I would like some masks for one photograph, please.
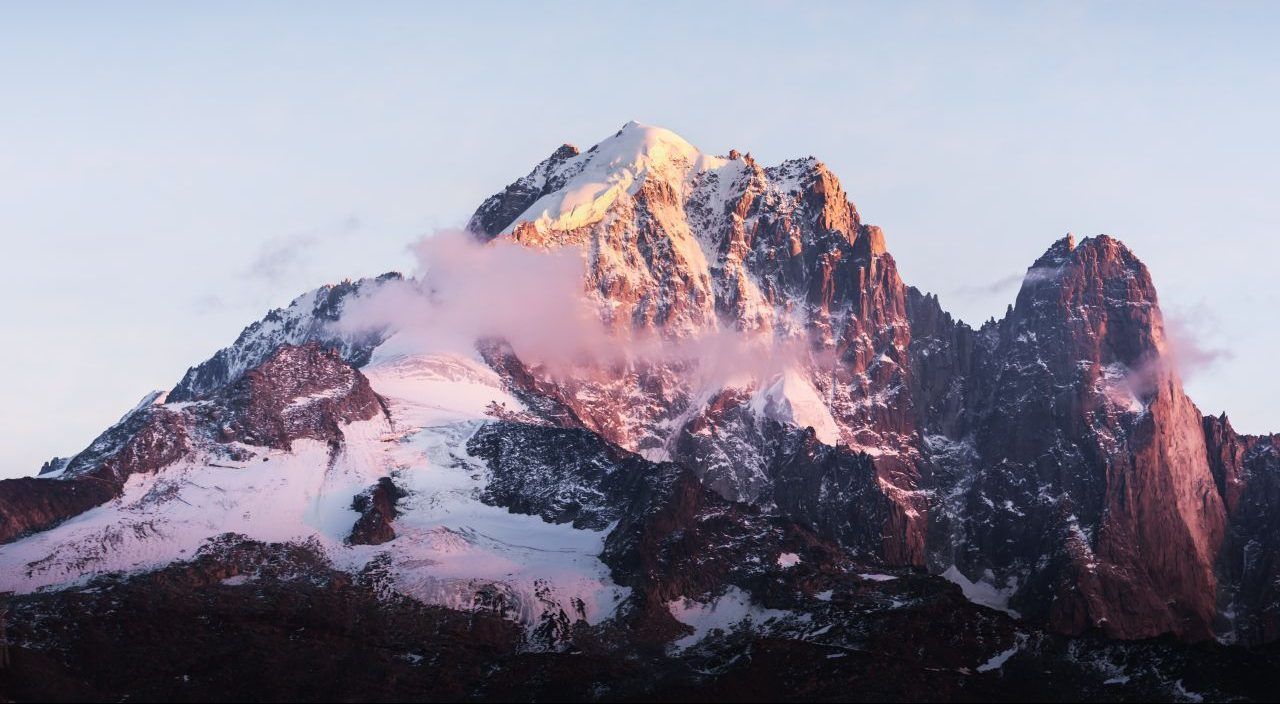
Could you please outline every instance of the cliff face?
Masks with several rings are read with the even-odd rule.
[[[110,484],[89,479],[58,482],[42,479],[25,477],[0,481],[0,543],[11,541],[32,533],[53,527],[70,517],[77,515],[114,497],[116,492]]]
[[[771,421],[816,426],[822,442],[871,451],[875,478],[867,492],[893,537],[882,541],[882,554],[895,563],[923,564],[927,509],[921,493],[908,350],[911,330],[906,313],[906,291],[878,228],[863,224],[836,177],[817,159],[797,159],[766,168],[748,156],[710,157],[667,130],[632,124],[585,153],[561,150],[478,209],[470,227],[483,239],[506,239],[537,248],[578,247],[585,253],[587,294],[596,301],[605,323],[618,335],[659,338],[700,350],[694,341],[735,336],[764,345],[758,360],[725,360],[694,354],[631,359],[624,365],[583,365],[555,380],[535,364],[504,356],[509,383],[560,408],[556,421],[590,429],[614,443],[654,458],[682,461],[725,498],[768,503],[773,495],[775,444],[764,428]],[[833,505],[828,514],[847,510]]]
[[[298,347],[286,346],[278,348],[272,356],[231,385],[216,393],[217,404],[204,411],[209,424],[219,424],[220,441],[240,440],[248,444],[287,450],[296,439],[309,438],[326,442],[333,448],[340,446],[343,438],[341,426],[359,420],[371,419],[386,412],[382,402],[360,371],[346,363],[335,349],[321,347],[318,343],[310,342]]]
[[[1096,627],[1111,636],[1133,638],[1169,632],[1193,639],[1211,635],[1216,584],[1212,567],[1224,533],[1224,510],[1207,463],[1198,412],[1183,392],[1167,346],[1155,293],[1147,270],[1121,243],[1101,235],[1076,246],[1070,238],[1058,242],[1030,269],[1011,314],[998,325],[974,410],[975,448],[979,462],[972,508],[984,562],[1029,586],[1013,596],[1030,614],[1047,609],[1050,621],[1061,631],[1075,633]],[[1027,560],[1049,554],[1050,565],[1043,569]],[[1012,528],[1015,539],[1001,550],[1002,533]],[[992,535],[981,536],[986,526],[996,526]]]
[[[1237,434],[1225,415],[1203,419],[1210,465],[1227,509],[1227,534],[1218,562],[1221,587],[1219,598],[1222,616],[1220,625],[1227,639],[1252,645],[1280,640],[1280,542],[1280,511],[1275,510],[1280,498],[1280,435],[1251,436]]]

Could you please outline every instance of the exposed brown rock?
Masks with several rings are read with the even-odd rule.
[[[1225,413],[1218,417],[1204,416],[1203,424],[1208,462],[1217,488],[1229,517],[1235,515],[1239,507],[1241,496],[1247,487],[1249,477],[1244,460],[1259,444],[1262,439],[1255,436],[1243,436],[1236,433]]]
[[[392,523],[399,513],[396,507],[398,501],[409,494],[397,486],[391,478],[383,477],[366,492],[358,495],[353,500],[352,509],[362,514],[354,525],[346,542],[352,544],[379,545],[395,539],[396,535]]]
[[[1215,611],[1215,559],[1223,537],[1225,514],[1207,462],[1199,413],[1183,392],[1169,355],[1156,295],[1146,268],[1118,241],[1101,235],[1076,245],[1070,237],[1057,242],[1029,271],[1015,305],[1003,321],[979,331],[977,353],[946,332],[946,323],[923,302],[917,309],[921,327],[930,328],[937,350],[951,355],[950,362],[930,361],[929,374],[938,378],[918,387],[917,396],[928,400],[940,428],[975,431],[975,456],[963,458],[961,475],[974,474],[963,511],[967,517],[956,560],[974,577],[993,569],[998,585],[1009,577],[1019,586],[1013,601],[1025,615],[1044,616],[1061,632],[1078,633],[1095,628],[1115,638],[1142,638],[1169,632],[1191,640],[1211,637]],[[965,372],[967,419],[955,418],[954,398],[940,392],[952,370]]]
[[[119,493],[115,485],[97,478],[84,478],[63,481],[25,477],[0,481],[0,543],[8,542],[32,533],[48,529],[69,518],[112,499]]]
[[[1251,645],[1280,641],[1280,510],[1280,435],[1255,436],[1238,434],[1224,415],[1203,418],[1209,462],[1228,512],[1227,535],[1217,561],[1221,578],[1219,602],[1222,613],[1220,629],[1228,640]]]
[[[360,367],[367,363],[374,348],[387,338],[388,330],[384,328],[343,331],[332,324],[342,316],[347,304],[358,297],[379,290],[383,285],[404,279],[398,272],[388,272],[376,277],[322,286],[295,299],[289,306],[271,310],[261,319],[244,328],[234,343],[216,353],[208,360],[188,370],[182,379],[167,395],[167,402],[193,401],[206,398],[235,381],[245,372],[258,366],[272,356],[280,346],[315,342],[324,347],[338,350],[342,357],[353,366]]]
[[[658,632],[672,627],[659,602],[749,581],[735,561],[760,558],[757,548],[725,551],[738,541],[853,554],[876,563],[958,570],[1005,592],[1012,608],[1063,633],[1133,639],[1167,634],[1203,641],[1219,629],[1252,644],[1280,638],[1278,579],[1280,483],[1275,440],[1240,435],[1223,419],[1200,418],[1172,366],[1151,276],[1133,253],[1111,237],[1059,240],[1032,266],[1009,314],[976,330],[946,314],[936,297],[904,287],[880,229],[864,223],[834,174],[813,158],[764,167],[747,155],[720,173],[652,169],[617,197],[605,218],[566,232],[516,220],[533,202],[563,186],[587,156],[567,146],[478,209],[469,227],[482,241],[502,236],[535,248],[582,247],[587,256],[586,292],[600,303],[604,321],[621,334],[680,340],[729,329],[804,341],[794,369],[814,391],[839,431],[832,447],[812,429],[784,426],[762,411],[756,387],[692,388],[700,359],[586,361],[567,371],[520,359],[498,340],[483,344],[484,357],[530,410],[475,435],[470,451],[488,461],[493,478],[482,499],[549,520],[600,530],[617,521],[608,549],[612,566],[653,600],[644,621]],[[310,344],[275,348],[258,366],[182,413],[149,410],[115,437],[50,473],[117,486],[133,473],[155,471],[208,438],[285,449],[300,437],[341,445],[343,424],[386,413],[385,405],[338,352]],[[0,515],[14,536],[57,522],[97,496],[68,479],[46,484],[0,484]],[[388,479],[357,499],[352,542],[381,543],[392,539],[397,490]],[[568,615],[544,634],[561,644],[577,626]],[[231,376],[229,363],[206,368],[210,380]],[[630,452],[671,458],[679,464],[649,463]]]
[[[335,447],[343,441],[341,426],[355,421],[371,419],[387,412],[384,403],[373,391],[364,375],[344,361],[335,350],[311,343],[300,346],[284,345],[262,364],[216,395],[219,405],[229,410],[229,417],[224,418],[221,433],[223,441],[237,440],[250,444],[289,450],[294,439],[309,438],[324,441]]]
[[[730,328],[798,335],[812,343],[814,359],[804,372],[820,396],[830,399],[831,411],[846,446],[875,448],[875,488],[896,508],[886,516],[886,554],[897,563],[923,565],[929,508],[922,497],[909,361],[905,358],[911,337],[904,287],[878,227],[864,225],[836,176],[816,159],[798,159],[767,168],[744,156],[742,175],[732,183],[719,183],[724,174],[702,173],[690,188],[655,176],[644,179],[633,192],[619,194],[606,219],[569,231],[546,230],[534,223],[515,223],[511,239],[533,247],[580,246],[589,252],[586,291],[600,300],[605,321],[621,334],[681,337]],[[765,452],[744,406],[750,398],[729,390],[714,396],[706,409],[689,408],[697,360],[632,360],[625,366],[584,365],[554,378],[534,362],[503,355],[499,367],[517,394],[548,410],[558,424],[586,428],[634,451],[670,449],[728,499],[754,499]],[[697,425],[710,423],[718,432],[694,440]],[[498,207],[492,198],[473,220]],[[690,425],[669,429],[679,417]],[[722,202],[711,195],[723,191],[729,194]],[[731,422],[742,431],[724,431]]]

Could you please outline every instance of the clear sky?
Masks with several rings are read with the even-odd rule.
[[[405,244],[434,229],[460,225],[480,201],[529,169],[565,141],[589,146],[631,119],[671,128],[708,152],[748,151],[765,163],[813,153],[835,170],[867,221],[881,225],[906,281],[940,294],[944,306],[974,323],[1001,312],[1015,294],[1017,277],[1056,237],[1106,232],[1130,244],[1151,268],[1166,312],[1195,333],[1211,364],[1190,375],[1189,390],[1204,412],[1229,411],[1238,428],[1253,432],[1280,430],[1276,272],[1280,247],[1280,3],[820,3],[806,1],[762,4],[686,2],[586,3],[6,3],[0,7],[0,325],[0,477],[33,473],[48,456],[74,454],[152,388],[165,388],[270,308],[322,283],[409,266]]]

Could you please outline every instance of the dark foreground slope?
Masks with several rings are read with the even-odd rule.
[[[559,522],[615,520],[603,557],[616,581],[632,589],[617,617],[593,627],[565,612],[530,631],[506,619],[499,597],[466,612],[430,606],[394,593],[376,559],[357,575],[336,569],[313,544],[262,544],[230,533],[210,542],[192,559],[136,576],[110,575],[70,589],[8,597],[5,619],[9,665],[0,671],[0,696],[17,701],[224,701],[543,700],[936,701],[1175,700],[1186,698],[1268,700],[1278,684],[1280,649],[1181,644],[1173,639],[1126,642],[1060,636],[968,601],[955,585],[917,569],[876,567],[796,523],[720,497],[680,465],[651,463],[583,432],[501,420],[489,425],[470,442],[495,472],[491,503]],[[724,618],[722,628],[694,645],[682,640],[691,630],[672,617],[672,606],[686,599],[738,592],[764,608],[751,625]],[[521,479],[573,491],[508,491]],[[563,462],[567,449],[586,462]],[[781,551],[795,558],[788,564],[774,558]]]
[[[955,587],[934,577],[902,572],[895,581],[849,582],[838,588],[810,628],[787,634],[738,629],[714,635],[688,651],[669,650],[623,625],[575,629],[557,650],[533,648],[518,626],[496,615],[428,606],[380,591],[376,571],[354,578],[330,568],[304,545],[263,545],[228,536],[193,559],[135,579],[101,578],[82,588],[10,599],[7,609],[8,666],[0,670],[0,696],[12,701],[588,701],[593,700],[780,701],[1177,701],[1196,694],[1210,700],[1268,701],[1274,696],[1280,653],[1274,647],[1248,651],[1207,644],[1188,646],[1169,640],[1123,643],[1055,637],[967,603]]]

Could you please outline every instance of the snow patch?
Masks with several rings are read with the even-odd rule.
[[[892,581],[897,579],[897,576],[875,573],[863,573],[858,576],[865,580],[880,582]]]
[[[967,599],[974,603],[1004,612],[1016,618],[1021,618],[1020,614],[1008,606],[1009,600],[1017,590],[1017,584],[1015,580],[1010,579],[1003,588],[994,585],[994,575],[987,571],[980,582],[974,582],[967,578],[956,566],[952,565],[940,575],[959,586]]]
[[[579,530],[481,503],[478,498],[487,482],[487,466],[466,454],[466,442],[489,418],[485,413],[495,402],[517,412],[524,406],[504,391],[495,372],[465,354],[418,355],[382,353],[364,370],[374,389],[389,402],[393,423],[382,417],[345,425],[342,449],[334,457],[326,443],[308,439],[295,440],[291,452],[241,446],[252,461],[228,461],[224,455],[198,451],[152,475],[131,475],[120,497],[45,531],[0,547],[0,590],[24,593],[43,588],[66,588],[110,572],[138,573],[192,557],[210,538],[230,532],[263,542],[308,542],[319,547],[336,568],[358,574],[373,560],[385,560],[393,589],[423,601],[459,609],[495,608],[511,619],[533,626],[549,611],[595,623],[611,615],[630,590],[615,584],[599,558],[607,531]],[[351,501],[385,476],[410,494],[400,502],[393,543],[381,546],[345,544],[358,515]],[[223,583],[240,585],[250,578],[239,575]]]
[[[1197,703],[1205,701],[1203,695],[1186,689],[1184,685],[1183,680],[1179,679],[1174,683],[1173,688],[1175,695],[1182,701]]]
[[[1023,648],[1027,640],[1024,634],[1019,633],[1013,646],[1006,650],[996,654],[983,664],[977,667],[978,672],[988,672],[1001,669],[1007,661]]]
[[[751,407],[756,414],[798,427],[813,427],[819,441],[829,445],[837,445],[840,438],[840,429],[827,406],[811,383],[794,369],[789,368],[752,398]]]
[[[668,611],[680,622],[693,628],[695,632],[676,641],[674,647],[681,649],[690,647],[716,631],[727,631],[737,624],[754,625],[763,625],[790,615],[789,611],[769,609],[752,603],[749,594],[731,585],[724,594],[707,602],[695,601],[687,598],[674,600],[667,603]]]

